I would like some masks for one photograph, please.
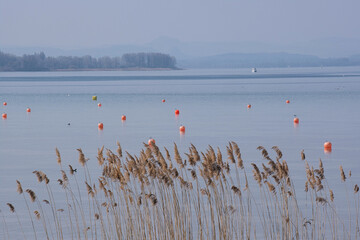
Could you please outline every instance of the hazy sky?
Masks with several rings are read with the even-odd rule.
[[[184,41],[205,41],[212,42],[217,41],[226,42],[249,41],[280,43],[287,43],[334,37],[360,39],[360,0],[126,0],[0,0],[0,46],[44,46],[67,47],[84,47],[123,44],[132,44],[145,43],[162,36],[174,38]]]

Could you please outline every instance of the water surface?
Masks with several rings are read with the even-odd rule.
[[[360,68],[289,68],[287,69],[258,69],[258,73],[252,74],[249,69],[234,70],[201,70],[130,72],[62,72],[40,73],[0,73],[0,102],[6,101],[9,105],[1,107],[1,111],[8,114],[8,119],[1,119],[0,128],[0,209],[6,209],[5,202],[16,202],[20,208],[26,208],[17,193],[15,180],[19,179],[26,187],[37,188],[36,178],[31,172],[35,170],[43,170],[55,182],[60,176],[56,162],[55,147],[60,150],[64,163],[79,167],[77,148],[82,148],[89,161],[89,168],[94,174],[98,174],[96,155],[101,146],[115,150],[117,141],[130,153],[137,154],[150,137],[154,138],[158,146],[172,149],[174,141],[179,147],[180,152],[186,152],[191,142],[201,151],[205,151],[208,145],[221,148],[225,157],[227,143],[232,140],[238,143],[244,160],[250,169],[250,162],[262,163],[261,153],[256,148],[261,145],[268,149],[272,155],[271,146],[278,145],[288,162],[292,176],[299,181],[298,189],[302,192],[305,174],[304,164],[300,159],[300,152],[303,148],[308,161],[317,166],[319,157],[323,160],[329,183],[334,185],[334,192],[341,191],[339,165],[342,165],[347,173],[351,168],[353,183],[359,183],[360,129]],[[324,153],[323,145],[324,141],[332,141],[334,150],[329,154]],[[185,135],[179,135],[179,125],[184,125],[187,129]],[[300,124],[294,127],[293,120],[295,114],[300,118]],[[97,127],[98,122],[104,123],[104,128],[101,132]],[[177,118],[174,114],[175,109],[180,109],[180,114]],[[120,118],[124,114],[128,119],[123,123]],[[98,101],[91,100],[92,95],[97,95]],[[26,112],[27,107],[31,108],[31,113]],[[248,104],[252,105],[252,109],[247,109]],[[284,103],[289,98],[290,104]],[[96,105],[101,102],[101,109]]]

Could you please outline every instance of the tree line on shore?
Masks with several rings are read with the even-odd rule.
[[[0,51],[0,71],[43,71],[66,70],[106,69],[115,69],[138,68],[169,68],[173,69],[176,68],[176,59],[168,54],[158,53],[129,53],[125,54],[120,57],[106,57],[95,58],[88,55],[80,57],[74,56],[63,56],[53,57],[47,56],[42,52],[29,55],[17,56],[10,54],[4,53]]]

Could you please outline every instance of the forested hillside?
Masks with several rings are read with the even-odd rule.
[[[70,56],[46,57],[43,52],[30,55],[16,56],[11,54],[7,54],[0,51],[0,71],[43,71],[66,70],[111,69],[134,68],[168,68],[172,69],[176,68],[176,59],[170,55],[159,53],[133,53],[125,54],[121,57],[105,57],[95,58],[90,56],[76,57]]]

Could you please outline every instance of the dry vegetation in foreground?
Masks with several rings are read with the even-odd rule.
[[[338,215],[334,202],[334,194],[326,180],[323,164],[320,159],[318,167],[309,166],[303,151],[300,156],[304,162],[307,179],[305,178],[306,204],[298,202],[293,181],[286,161],[282,159],[282,153],[277,146],[272,147],[275,157],[271,158],[266,149],[261,146],[257,147],[265,160],[261,166],[251,162],[251,169],[245,169],[238,144],[230,142],[226,150],[227,157],[223,157],[219,147],[215,150],[210,145],[205,152],[199,152],[192,144],[187,153],[181,156],[175,143],[172,156],[165,147],[162,153],[157,146],[144,144],[144,148],[137,156],[123,151],[119,143],[116,153],[103,147],[98,150],[97,159],[103,174],[96,179],[91,177],[87,164],[88,160],[81,149],[77,149],[82,169],[76,170],[71,165],[63,167],[60,152],[56,149],[57,161],[60,167],[61,178],[57,180],[66,198],[65,209],[59,209],[49,179],[43,171],[33,171],[46,190],[47,199],[41,201],[33,190],[24,188],[17,180],[17,189],[28,209],[28,225],[31,221],[32,231],[23,231],[23,225],[12,203],[7,203],[10,211],[17,216],[18,230],[22,232],[24,239],[93,239],[274,239],[357,239],[359,230],[359,207],[358,184],[353,187],[353,197],[349,197],[348,216]],[[340,165],[340,176],[346,190],[349,183],[345,182],[351,175],[346,176]],[[11,239],[4,217],[3,233],[4,239]],[[78,182],[78,177],[86,182]]]

